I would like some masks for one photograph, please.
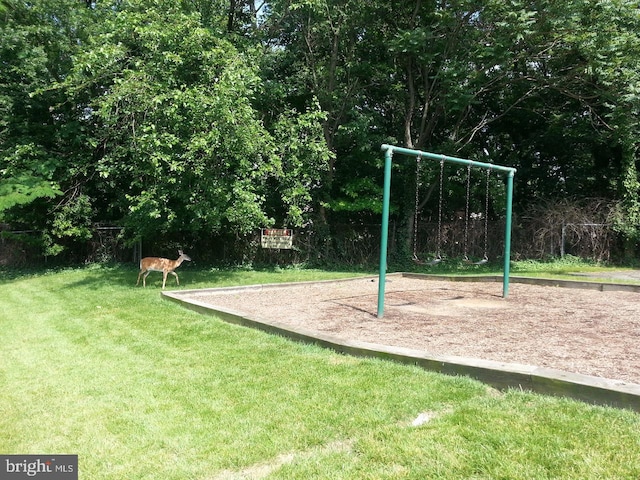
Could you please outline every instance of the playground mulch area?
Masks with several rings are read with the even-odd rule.
[[[294,328],[303,328],[345,339],[421,350],[433,355],[449,355],[544,367],[640,384],[640,293],[590,290],[511,283],[508,298],[502,298],[502,282],[462,282],[422,279],[390,274],[387,278],[384,315],[382,319],[377,318],[378,279],[364,278],[354,280],[263,288],[259,289],[192,292],[189,297],[195,300],[236,312],[257,320],[267,320]]]

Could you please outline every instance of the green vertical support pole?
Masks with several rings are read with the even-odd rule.
[[[503,298],[507,298],[509,291],[510,262],[511,242],[512,220],[512,209],[513,185],[515,170],[513,170],[508,172],[507,177],[506,198],[506,220],[505,229],[504,252],[503,290]]]
[[[383,195],[382,218],[380,249],[379,274],[378,297],[377,318],[383,318],[384,312],[384,303],[386,280],[387,260],[388,238],[389,211],[390,207],[390,194],[391,176],[392,158],[393,152],[392,148],[387,148],[385,152],[384,178]]]

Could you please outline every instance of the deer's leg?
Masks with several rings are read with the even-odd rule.
[[[163,280],[162,289],[165,289],[166,280],[168,273],[169,272],[165,270],[164,272],[163,270]]]
[[[143,287],[146,287],[146,279],[148,275],[149,275],[151,271],[149,270],[150,271],[146,271],[146,272],[143,276]]]
[[[172,272],[168,272],[171,273],[176,279],[177,285],[179,285],[179,281],[178,276],[174,271],[170,271]]]
[[[140,279],[143,273],[145,273],[142,269],[139,273],[136,284],[137,287],[139,284]]]

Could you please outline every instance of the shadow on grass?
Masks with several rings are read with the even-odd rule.
[[[89,286],[97,288],[116,285],[124,287],[138,288],[143,289],[142,280],[136,285],[139,273],[139,268],[129,265],[119,265],[115,266],[104,266],[87,268],[82,279],[69,284],[70,287],[85,287]],[[166,277],[166,290],[203,288],[231,282],[236,278],[241,279],[240,271],[224,270],[217,271],[200,269],[185,262],[176,272],[181,283],[177,285],[175,277],[170,274]],[[162,272],[151,271],[146,280],[146,288],[160,290],[162,285]]]
[[[82,287],[97,288],[142,288],[142,282],[136,287],[139,270],[134,264],[93,264],[84,266],[70,267],[48,267],[15,269],[7,268],[0,269],[0,285],[5,285],[23,279],[68,273],[76,273],[75,278],[70,278],[69,283],[65,282],[65,288],[77,288]],[[230,286],[251,283],[262,283],[272,280],[271,274],[284,273],[290,270],[278,267],[242,268],[234,267],[222,268],[202,267],[185,262],[176,271],[179,277],[180,285],[176,285],[176,280],[172,275],[168,275],[166,283],[166,290],[212,288],[222,286]],[[160,290],[162,283],[162,272],[151,272],[146,280],[147,290],[154,289]]]
[[[62,266],[30,266],[28,267],[0,267],[0,285],[8,284],[14,281],[36,277],[45,275],[54,274],[70,270],[75,270],[80,267],[73,268]]]
[[[139,270],[136,266],[123,264],[94,264],[86,266],[70,267],[35,267],[15,269],[11,268],[0,268],[0,285],[5,285],[19,280],[56,274],[62,274],[66,272],[83,272],[80,278],[65,285],[69,288],[80,287],[89,287],[100,288],[110,286],[136,287]],[[191,267],[185,263],[176,271],[180,279],[180,287],[176,285],[175,277],[168,275],[166,288],[202,288],[206,286],[214,286],[219,283],[232,282],[234,278],[241,278],[241,272],[231,270],[206,270]],[[147,288],[154,288],[161,287],[162,279],[162,272],[151,272],[147,279]],[[142,281],[138,288],[142,288]]]

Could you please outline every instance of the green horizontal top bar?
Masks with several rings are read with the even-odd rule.
[[[383,150],[389,150],[393,153],[397,152],[398,153],[418,157],[467,165],[474,167],[489,169],[508,173],[510,177],[515,175],[516,169],[511,167],[507,167],[499,165],[474,161],[460,158],[426,152],[385,144],[383,144],[381,148]]]

